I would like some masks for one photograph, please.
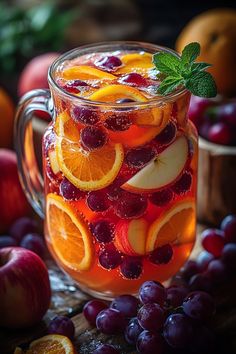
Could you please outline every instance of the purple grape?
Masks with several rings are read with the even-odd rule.
[[[212,290],[212,284],[211,280],[206,272],[203,272],[205,273],[193,275],[190,279],[189,282],[189,286],[191,290],[191,291],[202,290],[200,291],[205,291],[210,293]]]
[[[182,175],[175,183],[172,187],[172,190],[177,194],[181,194],[179,195],[186,193],[190,189],[192,182],[192,177],[191,173],[187,172],[184,172]]]
[[[90,227],[93,234],[96,239],[99,243],[106,243],[111,242],[114,236],[114,225],[109,222],[110,221],[104,220],[99,220],[94,222],[93,222]]]
[[[50,321],[48,328],[48,333],[51,334],[58,334],[63,335],[73,340],[75,332],[75,328],[74,324],[71,319],[65,316],[57,316]]]
[[[210,354],[217,353],[216,346],[216,339],[214,333],[208,328],[204,326],[200,325],[195,329],[191,344],[191,352],[197,354],[201,353],[202,354]]]
[[[160,191],[153,193],[149,199],[150,199],[151,203],[152,203],[160,207],[167,205],[173,198],[173,191],[169,188],[165,188],[167,189],[163,189]]]
[[[37,231],[37,225],[36,221],[30,218],[26,217],[24,217],[17,219],[11,226],[9,232],[10,236],[11,236],[19,243],[25,235],[29,233],[33,233]]]
[[[107,140],[107,136],[105,132],[101,129],[95,126],[89,126],[84,128],[83,128],[80,133],[80,137],[83,147],[89,150],[94,150],[92,149],[100,148],[105,144]]]
[[[139,300],[135,297],[131,295],[120,295],[113,300],[110,306],[112,308],[119,310],[125,317],[130,318],[136,316],[138,310],[139,304]]]
[[[71,110],[71,115],[74,121],[84,124],[88,125],[92,125],[96,124],[99,120],[99,116],[97,110],[89,108],[81,107],[74,107],[72,111]]]
[[[136,102],[132,99],[128,98],[122,98],[124,99],[120,99],[115,102],[119,103],[129,103]]]
[[[196,125],[197,129],[201,123],[203,119],[203,114],[206,109],[214,103],[210,100],[205,98],[194,96],[192,95],[191,97],[189,110],[188,113],[190,120]]]
[[[232,126],[233,130],[236,126],[236,103],[229,103],[218,107],[218,115],[223,123],[224,122],[225,122]]]
[[[233,271],[236,270],[236,244],[234,243],[229,243],[225,245],[222,252],[222,260],[227,267],[228,269]]]
[[[138,353],[145,354],[162,354],[164,351],[164,342],[162,336],[158,333],[153,333],[146,330],[142,331],[144,332],[141,332],[137,339],[136,346]]]
[[[100,252],[99,257],[99,262],[102,267],[106,269],[113,269],[117,267],[121,264],[122,260],[121,254],[119,253],[113,245],[108,245]]]
[[[138,168],[145,166],[150,160],[154,158],[155,154],[154,150],[152,148],[148,147],[138,147],[140,148],[136,148],[128,150],[126,156],[126,162],[129,166],[133,167]]]
[[[223,231],[221,231],[217,229],[205,229],[201,235],[202,243],[203,248],[210,253],[215,257],[220,257],[222,251],[225,243]]]
[[[113,201],[119,199],[123,193],[125,191],[121,189],[121,185],[123,185],[126,181],[126,180],[124,176],[118,176],[114,181],[114,182],[107,187],[107,192],[106,192],[109,199]]]
[[[122,65],[121,59],[115,56],[106,56],[102,58],[99,58],[101,59],[95,61],[95,65],[109,71],[117,69],[118,67]]]
[[[0,249],[6,247],[12,247],[17,246],[17,241],[13,237],[5,235],[0,235]]]
[[[164,338],[169,345],[174,348],[184,348],[188,346],[192,339],[193,335],[193,328],[190,319],[184,315],[179,313],[175,313],[177,314],[172,314],[167,318],[165,323],[163,332]]]
[[[185,298],[185,299],[183,303],[183,310],[186,315],[195,320],[204,321],[210,318],[213,314],[215,310],[215,307],[213,298],[208,293],[201,291],[196,291],[191,293]]]
[[[123,114],[114,114],[105,120],[104,125],[107,129],[114,131],[123,131],[128,130],[132,123],[132,122],[127,114],[121,113]]]
[[[123,218],[127,219],[132,218],[137,218],[141,216],[145,213],[147,206],[147,197],[143,195],[136,194],[127,192],[124,192],[121,197],[118,201],[115,208],[115,211],[117,215],[118,216],[123,219]]]
[[[167,298],[167,292],[163,285],[160,283],[156,281],[145,281],[141,286],[139,290],[139,297],[140,301],[144,304],[151,303],[156,303],[160,305],[161,306],[163,306]]]
[[[89,85],[85,82],[81,80],[70,80],[65,84],[61,87],[65,90],[70,93],[79,93],[81,92],[81,88],[84,87],[88,86]]]
[[[126,327],[125,332],[125,339],[127,342],[128,343],[132,345],[136,345],[135,344],[139,335],[143,330],[143,328],[139,325],[138,320],[136,317],[131,319]]]
[[[184,266],[183,270],[182,271],[182,275],[185,280],[188,280],[193,276],[200,272],[199,266],[197,262],[193,260],[188,260]]]
[[[130,257],[126,256],[123,261],[120,267],[121,274],[126,278],[129,279],[138,279],[142,273],[143,269],[142,260],[140,257]]]
[[[208,140],[216,144],[228,145],[231,143],[232,139],[232,134],[231,129],[226,123],[222,122],[219,122],[214,124],[209,128],[208,135]]]
[[[84,197],[85,196],[85,192],[82,191],[74,186],[69,180],[64,177],[60,184],[60,194],[67,200],[78,200]]]
[[[34,233],[32,233],[24,236],[20,244],[20,246],[29,250],[35,253],[40,257],[43,258],[45,251],[45,244],[42,237],[38,234]]]
[[[153,263],[157,265],[164,264],[166,264],[170,262],[172,258],[173,254],[173,250],[170,244],[167,244],[157,248],[154,251],[153,250],[149,256],[149,260]]]
[[[124,316],[123,316],[121,312],[115,309],[107,308],[109,309],[102,310],[98,315],[96,319],[96,326],[98,330],[105,334],[117,334],[125,330],[126,325],[126,321]]]
[[[199,269],[199,272],[202,272],[206,270],[208,266],[208,265],[214,258],[214,256],[210,253],[204,250],[198,255],[197,260],[197,265]]]
[[[115,350],[114,346],[107,344],[102,344],[93,351],[92,354],[118,354],[120,353],[116,348]]]
[[[161,132],[161,133],[156,136],[155,141],[160,144],[166,144],[166,145],[171,143],[174,139],[176,135],[176,127],[174,123],[172,122],[171,122],[166,125],[166,126]]]
[[[101,212],[107,210],[109,207],[109,205],[105,192],[101,190],[97,190],[99,191],[94,191],[90,192],[87,198],[87,203],[89,207],[92,211],[99,212]]]
[[[227,243],[236,243],[236,215],[227,215],[223,220],[220,227],[221,229],[224,233],[225,239]]]
[[[186,287],[182,286],[172,286],[167,289],[167,302],[169,305],[170,306],[176,308],[182,305],[182,303],[185,297],[188,295],[189,291]]]
[[[142,87],[143,86],[147,86],[147,80],[141,75],[137,73],[130,73],[128,74],[127,74],[120,79],[120,82],[129,84],[133,86],[138,86]]]
[[[212,260],[209,264],[207,270],[207,274],[212,281],[216,284],[225,282],[228,278],[228,273],[226,265],[220,260],[218,259],[214,260]]]
[[[90,324],[94,326],[96,325],[96,319],[98,314],[103,310],[108,308],[108,306],[103,302],[99,300],[90,300],[84,305],[83,309],[83,313],[85,317]]]
[[[139,310],[137,315],[138,321],[141,327],[147,330],[152,331],[159,331],[162,327],[164,323],[164,311],[159,304],[153,303],[147,303],[142,306]]]
[[[208,121],[204,121],[200,127],[199,128],[199,135],[205,139],[208,140],[208,136],[209,130],[212,124],[212,123]]]

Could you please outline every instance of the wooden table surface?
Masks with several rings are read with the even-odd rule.
[[[107,336],[100,333],[94,328],[92,328],[84,318],[82,312],[83,305],[91,298],[79,290],[79,288],[63,273],[59,269],[53,261],[49,258],[46,262],[49,270],[52,292],[52,299],[50,308],[41,323],[34,327],[23,330],[8,330],[0,329],[0,354],[12,354],[16,346],[25,346],[34,339],[46,334],[47,323],[57,314],[70,316],[75,324],[76,331],[74,344],[79,354],[91,354],[98,343],[112,343],[119,349],[122,354],[132,354],[137,353],[123,340],[122,336]],[[228,284],[218,289],[217,297],[217,315],[214,319],[214,329],[225,344],[227,342],[228,348],[224,347],[224,354],[236,354],[236,288],[235,284]],[[199,242],[199,237],[190,258],[195,258],[201,248]],[[198,235],[204,226],[198,224]]]

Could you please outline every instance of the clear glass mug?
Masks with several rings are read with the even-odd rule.
[[[45,238],[51,254],[61,268],[75,280],[84,291],[101,298],[112,298],[118,294],[127,293],[135,294],[142,282],[150,279],[164,282],[176,273],[187,259],[195,242],[197,158],[198,151],[196,130],[187,117],[190,93],[182,88],[164,97],[158,96],[144,102],[128,102],[121,103],[93,101],[71,94],[59,86],[56,80],[58,71],[65,64],[77,58],[80,65],[85,55],[116,52],[137,53],[144,51],[151,54],[169,49],[145,43],[131,42],[114,42],[81,47],[64,54],[51,65],[48,76],[50,90],[34,90],[25,95],[20,101],[16,117],[15,130],[16,149],[18,157],[20,179],[27,197],[34,209],[45,221]],[[43,178],[40,173],[36,162],[32,138],[32,115],[35,110],[49,112],[52,119],[45,132],[42,145],[43,167]],[[105,145],[90,152],[83,149],[80,139],[88,125],[95,126],[104,131],[107,137]],[[106,125],[111,117],[130,124],[117,131]],[[79,123],[74,119],[75,110],[86,115],[87,122]],[[137,154],[142,151],[141,159],[148,155],[149,162],[144,164],[137,162]],[[132,165],[132,159],[136,161],[136,166]]]

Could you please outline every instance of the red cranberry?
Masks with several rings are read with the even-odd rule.
[[[106,56],[100,59],[95,61],[95,65],[109,71],[109,70],[113,70],[118,68],[118,67],[122,65],[122,63],[120,59],[118,57],[114,56]]]
[[[139,278],[142,272],[142,262],[141,258],[137,257],[125,257],[120,267],[121,274],[126,278],[129,279],[135,279]]]
[[[177,182],[173,185],[172,190],[177,194],[181,194],[185,193],[190,189],[192,182],[192,177],[191,173],[187,172],[184,172]]]
[[[156,265],[165,264],[169,263],[172,258],[173,254],[173,250],[171,246],[172,245],[167,244],[160,247],[157,247],[154,251],[153,250],[149,256],[149,260]]]
[[[99,120],[98,112],[94,109],[90,108],[81,107],[75,106],[71,112],[71,114],[72,118],[77,122],[88,125],[92,125],[96,124]]]
[[[101,190],[97,191],[94,191],[90,192],[87,198],[87,203],[90,209],[96,212],[101,212],[107,210],[109,207],[109,205],[105,192]]]
[[[155,204],[156,205],[161,207],[167,205],[173,198],[173,191],[170,189],[163,189],[163,190],[153,193],[149,199],[150,199],[151,203]]]
[[[128,150],[126,156],[126,161],[129,166],[138,168],[142,167],[148,163],[155,155],[155,153],[152,148],[148,147],[138,147],[140,148],[136,148]]]
[[[147,200],[146,196],[144,196],[127,192],[124,192],[121,197],[118,201],[116,205],[115,210],[116,214],[121,218],[137,218],[144,214],[146,210],[147,206]]]
[[[115,114],[111,116],[105,120],[104,125],[107,129],[114,131],[123,131],[128,130],[132,123],[130,119],[127,115],[123,114]]]
[[[70,80],[72,81],[68,81],[62,88],[68,92],[71,93],[76,93],[74,94],[81,92],[81,88],[89,85],[85,82],[81,80]]]
[[[99,262],[102,267],[106,269],[113,269],[117,267],[121,264],[122,260],[121,254],[120,254],[114,246],[113,244],[109,244],[111,245],[106,245],[104,249],[100,252],[99,257]]]
[[[141,75],[137,73],[130,73],[124,76],[120,79],[120,82],[130,84],[128,85],[137,86],[146,86],[147,84],[147,80]]]

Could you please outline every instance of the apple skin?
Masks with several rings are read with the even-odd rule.
[[[49,278],[47,268],[41,259],[34,253],[28,250],[18,247],[8,247],[0,249],[0,326],[7,328],[23,328],[32,326],[40,321],[49,307],[50,303],[51,294]]]
[[[27,92],[34,89],[44,88],[48,88],[48,82],[47,80],[48,70],[53,61],[58,58],[60,54],[55,52],[48,52],[50,53],[45,53],[41,55],[37,56],[27,63],[21,74],[19,79],[18,90],[18,95],[21,96]]]
[[[0,232],[4,232],[7,231],[11,224],[17,219],[28,214],[29,214],[30,208],[23,191],[19,180],[17,166],[17,160],[15,152],[11,150],[5,149],[0,149],[0,198],[1,202],[0,215]]]

